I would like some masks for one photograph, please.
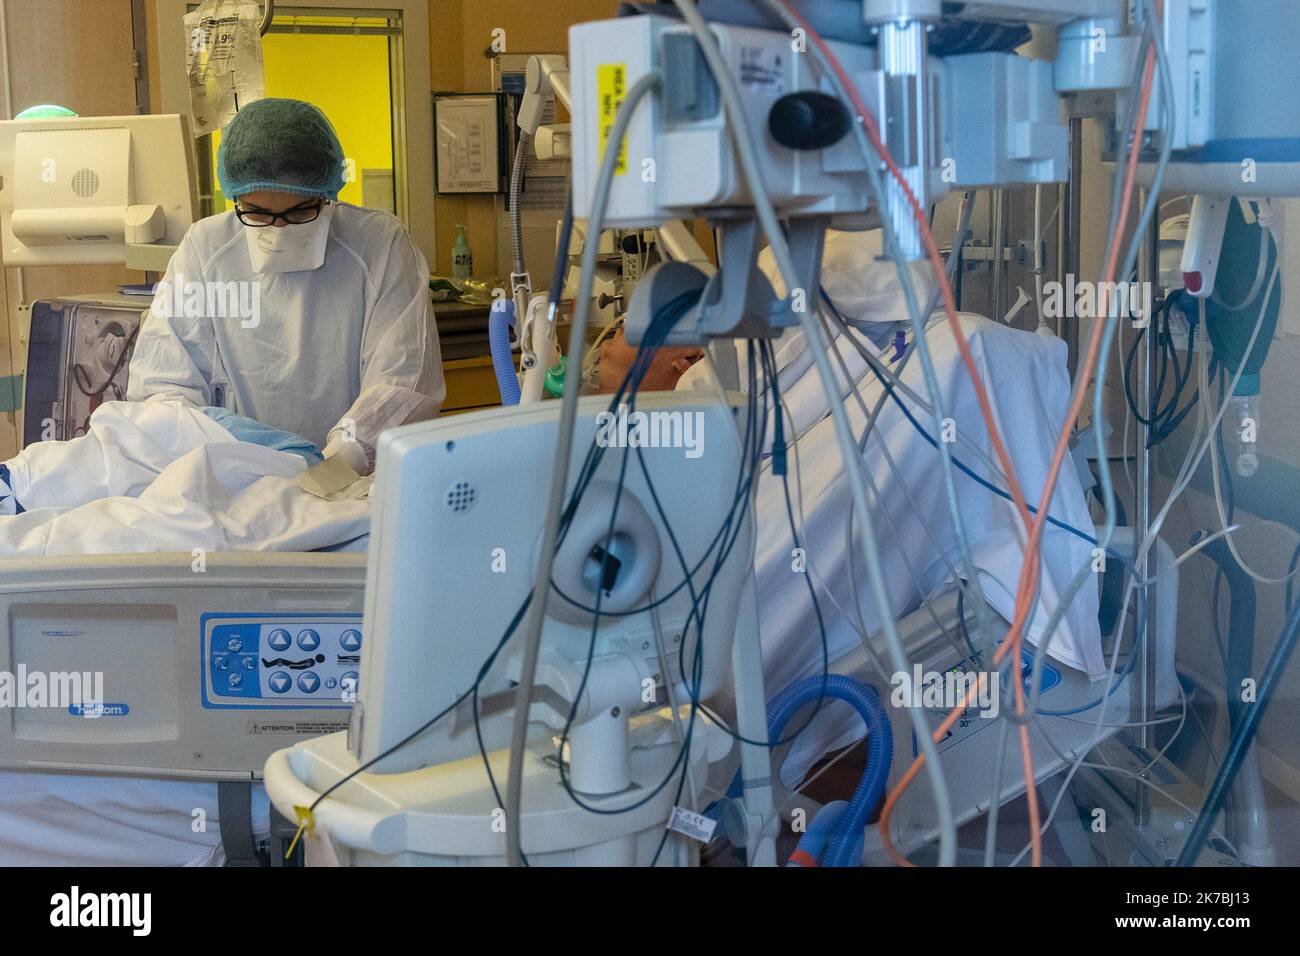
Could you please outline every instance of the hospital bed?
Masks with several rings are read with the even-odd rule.
[[[0,725],[0,770],[144,777],[151,780],[215,784],[218,789],[220,836],[230,863],[256,863],[249,801],[268,754],[292,742],[347,727],[349,677],[358,666],[366,556],[360,553],[212,553],[203,566],[187,553],[0,559],[0,672],[103,672],[102,707],[8,707]],[[123,826],[123,855],[134,860],[136,835]],[[86,780],[87,813],[95,813],[95,780]],[[22,820],[0,820],[0,829],[22,826]]]
[[[1119,680],[1108,696],[1106,681],[1093,682],[1080,672],[1049,660],[1042,671],[1040,708],[1044,715],[1029,727],[1035,782],[1041,786],[1068,768],[1067,764],[1115,735],[1129,708],[1130,682]],[[982,714],[979,703],[971,705],[938,745],[958,827],[984,814],[994,801],[994,757],[1002,730],[1015,708],[1008,689],[1003,691],[996,713]],[[900,620],[899,631],[909,660],[919,664],[922,671],[942,674],[986,671],[989,665],[972,651],[963,638],[961,616],[972,617],[969,608],[961,609],[954,589]],[[923,860],[927,845],[938,838],[938,826],[928,777],[920,773],[902,797],[889,825],[891,841],[905,855]],[[882,701],[888,701],[894,688],[873,665],[864,645],[831,662],[830,673],[850,676],[874,688]],[[890,710],[894,753],[889,785],[893,788],[919,753],[911,723],[903,710]],[[996,793],[996,804],[1003,805],[1026,791],[1013,724]],[[787,817],[798,808],[811,820],[822,806],[801,793],[777,798]],[[877,832],[880,824],[872,824],[865,844],[866,861],[874,865],[889,865]],[[1097,731],[1095,706],[1074,717],[1064,715],[1106,697],[1106,724]],[[1022,656],[1026,697],[1030,692],[1034,649],[1027,643]],[[888,660],[883,633],[872,634],[871,648],[878,659]],[[946,706],[925,708],[932,729],[949,713]],[[1172,647],[1174,630],[1168,626],[1159,641]],[[815,723],[808,728],[815,739],[820,737]]]

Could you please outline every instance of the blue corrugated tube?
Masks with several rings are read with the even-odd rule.
[[[849,805],[847,801],[840,800],[826,804],[814,817],[785,865],[789,867],[811,867],[816,866],[835,828]]]
[[[510,330],[515,318],[514,302],[506,298],[497,298],[491,306],[488,327],[489,342],[492,361],[503,406],[519,405],[521,392],[514,364],[510,341]]]
[[[829,839],[820,860],[821,865],[835,867],[860,865],[864,833],[869,817],[883,796],[892,762],[892,725],[875,691],[859,682],[843,675],[817,675],[794,683],[777,695],[768,705],[768,732],[770,741],[779,741],[790,718],[801,709],[823,698],[841,700],[852,705],[865,722],[868,732],[868,756],[864,773],[846,809],[835,818]],[[738,774],[728,794],[733,797],[741,794]]]

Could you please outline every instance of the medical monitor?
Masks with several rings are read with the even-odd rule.
[[[474,685],[481,669],[530,596],[537,571],[561,402],[548,401],[413,424],[383,433],[377,453],[359,693],[349,734],[349,749],[364,762],[376,758],[450,706],[449,715],[373,767],[375,772],[399,772],[478,753],[471,703],[452,705]],[[704,701],[726,686],[742,588],[753,565],[751,516],[738,482],[742,456],[734,409],[718,398],[697,393],[643,393],[634,407],[611,408],[608,397],[581,398],[569,475],[571,493],[594,446],[603,451],[557,554],[541,647],[542,660],[582,666],[589,652],[639,657],[658,686],[644,707],[688,703],[693,691]],[[488,751],[507,745],[523,626],[479,683],[480,724]],[[566,706],[551,688],[539,687],[535,698]],[[599,627],[592,629],[598,587],[602,591]],[[691,612],[696,601],[706,610],[701,628]],[[608,537],[614,500],[619,501],[612,539]],[[607,540],[613,561],[600,560]]]
[[[126,263],[130,250],[174,249],[198,215],[194,150],[186,116],[170,114],[110,117],[67,117],[0,121],[0,238],[5,266],[73,265]],[[160,271],[167,257],[166,251],[148,266]]]

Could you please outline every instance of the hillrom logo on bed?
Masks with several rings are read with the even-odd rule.
[[[156,285],[151,311],[163,318],[238,318],[242,328],[256,328],[260,323],[260,284],[256,281],[186,281],[184,273],[179,273],[172,279],[162,281]]]
[[[25,664],[20,663],[16,673],[0,670],[0,708],[53,708],[66,709],[75,715],[90,718],[108,715],[103,700],[103,672],[96,672],[28,671]]]
[[[618,448],[684,448],[687,460],[702,457],[704,444],[703,433],[704,413],[699,411],[689,412],[674,410],[630,411],[626,404],[620,403],[616,412],[604,411],[597,415],[596,444],[601,447]]]

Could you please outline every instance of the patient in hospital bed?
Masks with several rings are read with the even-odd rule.
[[[154,398],[139,402],[109,402],[95,410],[87,434],[72,440],[37,442],[0,466],[0,556],[24,556],[206,550],[304,550],[364,544],[370,507],[365,500],[324,501],[298,488],[296,480],[322,457],[311,441],[221,409],[197,407],[179,399]],[[0,865],[207,865],[225,859],[219,845],[217,789],[211,782],[0,771]],[[254,787],[252,821],[258,834],[268,831],[269,810],[264,791]],[[195,828],[195,819],[208,820],[206,827]]]
[[[294,481],[317,453],[289,436],[248,436],[243,423],[213,418],[184,403],[151,400],[137,405],[107,404],[98,411],[84,440],[31,446],[8,464],[7,488],[24,512],[0,519],[0,554],[75,553],[247,546],[305,550],[357,539],[366,532],[367,502],[326,502],[304,493]],[[783,486],[766,460],[756,491],[756,573],[768,696],[822,669],[821,639],[810,613],[807,584],[816,586],[832,664],[859,644],[853,602],[869,631],[881,622],[845,540],[852,500],[822,390],[801,332],[789,329],[774,345],[789,436],[790,483],[809,574],[793,573]],[[974,566],[962,569],[936,453],[892,402],[886,402],[863,455],[875,488],[873,518],[880,538],[892,613],[896,618],[954,586],[950,564],[964,576],[978,575],[990,604],[1004,617],[1011,617],[1025,536],[1012,505],[960,473],[955,478]],[[2,774],[0,778],[0,816],[25,820],[23,833],[0,834],[0,862],[122,862],[123,847],[108,840],[108,831],[130,827],[133,862],[209,862],[220,857],[213,835],[189,835],[191,807],[215,817],[215,786],[115,780],[112,803],[98,823],[82,810],[97,781],[65,775]],[[960,320],[1022,485],[1031,502],[1037,500],[1070,396],[1064,343],[963,313]],[[867,234],[830,234],[823,266],[823,286],[841,314],[864,333],[864,342],[897,370],[901,364],[889,345],[906,318],[892,263],[876,261],[880,245]],[[963,438],[989,454],[988,437],[951,331],[943,318],[930,322],[926,336],[950,414]],[[1104,673],[1097,622],[1097,592],[1089,585],[1075,598],[1049,648],[1053,658],[1094,678]],[[787,784],[794,783],[823,754],[861,738],[865,730],[857,716],[831,703],[800,736],[780,769]],[[1047,612],[1091,551],[1088,543],[1050,527],[1043,542],[1039,611],[1027,630],[1030,641],[1041,641]],[[711,387],[710,368],[696,350],[663,350],[657,356],[645,389]],[[1065,468],[1049,511],[1057,519],[1084,530],[1091,524],[1078,476]],[[835,342],[868,408],[874,408],[884,388],[842,334]],[[616,386],[635,352],[616,336],[600,348],[599,382]],[[992,481],[986,461],[964,442],[953,445],[956,456]],[[926,396],[919,360],[910,361],[900,375],[912,390]],[[856,400],[848,399],[850,419],[859,434],[864,424]],[[65,842],[69,817],[81,831],[74,847]],[[929,413],[912,406],[918,422],[932,429]],[[265,821],[265,795],[258,792],[257,820]]]
[[[966,579],[977,573],[987,600],[1002,617],[1011,619],[1026,536],[1013,505],[959,472],[954,478],[974,568],[962,568],[936,448],[924,439],[893,401],[887,399],[863,453],[872,485],[873,520],[881,548],[892,616],[899,618],[954,586],[953,567]],[[880,628],[880,615],[866,589],[858,535],[852,560],[845,533],[853,501],[822,387],[801,329],[791,329],[773,343],[786,419],[789,483],[811,583],[816,587],[832,664],[860,644],[854,602],[869,633]],[[1064,342],[963,313],[959,318],[1023,490],[1031,503],[1037,503],[1071,395]],[[756,491],[756,577],[768,697],[823,668],[821,640],[811,612],[807,575],[792,572],[792,540],[781,479],[772,475],[770,457],[764,463]],[[893,344],[900,330],[909,344],[912,338],[894,262],[880,259],[879,233],[827,233],[821,284],[838,312],[862,333],[859,341],[897,371],[901,364]],[[984,477],[1002,485],[986,461],[993,456],[976,397],[947,320],[936,314],[925,332],[948,411],[962,440],[952,445],[953,455]],[[1051,657],[1096,679],[1104,673],[1094,584],[1078,593],[1048,647]],[[1041,641],[1048,615],[1074,574],[1091,558],[1091,545],[1049,524],[1042,545],[1043,572],[1036,614],[1027,630],[1031,643]],[[822,754],[860,739],[866,728],[846,705],[832,704],[802,733],[783,764],[781,777],[793,784]],[[695,362],[687,350],[660,350],[651,369],[656,388],[714,388],[708,362]],[[1092,526],[1078,474],[1066,463],[1048,513],[1085,532]],[[873,371],[840,332],[834,342],[868,409],[874,409],[885,390]],[[618,386],[635,352],[617,337],[601,347],[599,379],[603,389]],[[902,381],[920,396],[928,396],[920,361],[914,357],[901,371]],[[932,288],[926,265],[915,265],[917,297],[925,302]],[[865,423],[858,403],[850,397],[844,401],[859,439]],[[922,427],[934,431],[931,414],[913,403],[910,410]],[[779,293],[784,291],[767,252],[759,260]],[[739,368],[747,368],[742,343]]]
[[[343,547],[364,538],[368,530],[368,503],[363,500],[326,501],[301,490],[296,482],[306,469],[320,462],[321,453],[309,440],[218,408],[200,408],[180,399],[158,397],[140,402],[109,402],[96,409],[86,434],[73,440],[36,442],[0,466],[0,555],[46,556],[76,554],[253,550],[304,551]]]

